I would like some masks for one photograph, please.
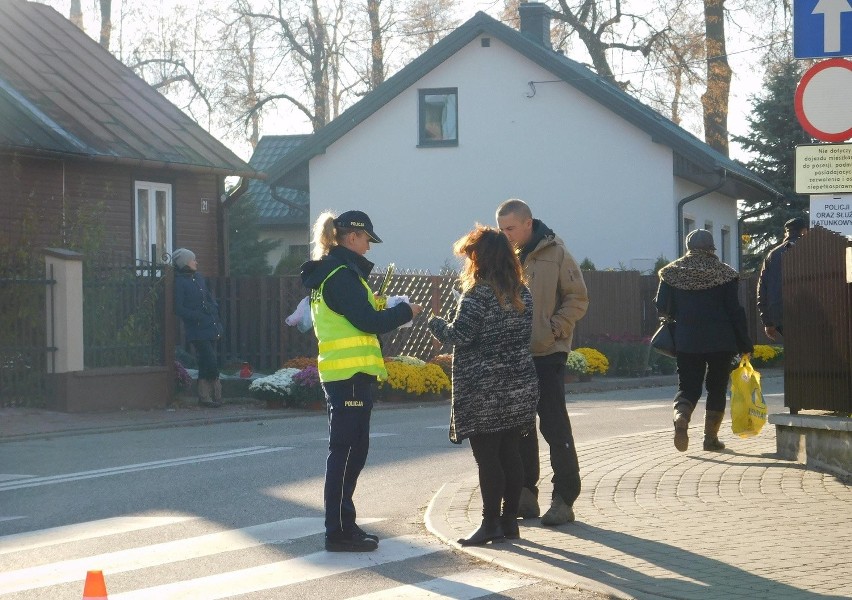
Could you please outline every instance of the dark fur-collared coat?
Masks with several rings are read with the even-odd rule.
[[[432,317],[429,322],[429,329],[439,341],[453,345],[452,381],[453,387],[450,432],[450,440],[459,443],[471,436],[498,432],[514,428],[533,428],[539,395],[538,381],[530,349],[532,326],[532,296],[527,288],[523,288],[524,312],[520,313],[513,306],[501,307],[491,286],[478,284],[461,296],[454,319],[450,322],[438,317]]]

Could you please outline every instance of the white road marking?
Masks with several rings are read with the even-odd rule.
[[[0,554],[4,554],[83,540],[161,526],[169,525],[196,518],[192,516],[143,517],[118,517],[89,522],[27,532],[0,537]]]
[[[135,464],[75,473],[32,478],[22,481],[0,483],[0,492],[10,490],[34,487],[109,476],[146,470],[186,465],[191,464],[275,452],[292,449],[292,447],[270,447],[258,446],[174,459]]]
[[[372,431],[369,435],[370,440],[371,439],[385,437],[389,437],[401,435],[396,433],[372,433]],[[322,438],[317,438],[316,441],[320,441],[327,442],[329,441],[329,437],[327,436]]]
[[[82,580],[89,569],[96,568],[107,573],[118,573],[151,567],[269,544],[285,543],[300,538],[324,532],[324,518],[295,518],[239,529],[226,531],[76,559],[67,560],[3,573],[0,577],[0,594],[34,589]],[[365,524],[382,519],[363,519]],[[160,596],[154,595],[149,597],[156,598]]]
[[[23,474],[0,474],[0,482],[7,481],[24,479],[34,477],[33,475]]]
[[[523,587],[532,584],[533,580],[527,579],[493,570],[477,569],[444,577],[392,588],[348,599],[351,600],[437,599],[472,600],[480,597]]]
[[[664,408],[670,406],[667,404],[654,404],[650,405],[646,405],[627,407],[617,407],[618,410],[632,411],[647,410],[655,409],[660,408]]]
[[[27,518],[26,516],[8,516],[4,517],[0,517],[0,522],[16,520]],[[0,549],[0,553],[1,555],[4,551],[1,546]],[[2,538],[0,538],[0,544],[2,544]]]
[[[579,412],[581,413],[574,412],[570,412],[568,413],[569,417],[574,417],[585,416],[589,413],[585,413]]]
[[[429,426],[425,428],[427,429],[436,429],[449,430],[449,426],[447,423],[447,425],[443,425]]]
[[[432,554],[444,549],[438,542],[420,535],[409,535],[395,538],[383,539],[376,551],[363,553],[331,553],[323,551],[297,558],[239,570],[129,592],[110,595],[110,600],[209,600],[217,600],[292,585],[365,568],[371,568],[384,564]]]

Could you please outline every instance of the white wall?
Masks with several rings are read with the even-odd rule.
[[[258,234],[258,240],[271,240],[281,241],[281,244],[267,253],[266,260],[271,269],[275,268],[283,256],[289,252],[289,245],[305,245],[309,243],[309,233],[307,227],[302,227],[298,229],[283,229],[279,227],[271,227],[267,228],[261,228]]]
[[[717,249],[716,255],[721,259],[723,255],[721,244],[722,240],[721,230],[726,227],[730,232],[728,250],[728,264],[738,269],[737,229],[737,215],[736,200],[727,196],[714,192],[690,202],[684,205],[683,215],[695,220],[696,228],[705,228],[705,223],[712,223],[712,232]],[[675,191],[676,201],[700,191],[704,188],[680,178],[675,178]],[[676,248],[671,256],[676,256]],[[684,236],[688,232],[684,231]]]
[[[310,162],[311,222],[325,208],[339,212],[355,208],[367,211],[384,243],[373,247],[368,257],[380,266],[394,261],[398,267],[438,269],[451,257],[451,244],[477,222],[494,225],[494,208],[506,198],[518,197],[530,203],[534,213],[558,233],[578,262],[588,255],[599,269],[675,254],[676,220],[671,148],[651,142],[650,137],[566,83],[538,83],[532,99],[528,81],[552,81],[555,77],[492,37],[490,47],[484,49],[476,39]],[[418,148],[418,88],[459,87],[458,148]]]

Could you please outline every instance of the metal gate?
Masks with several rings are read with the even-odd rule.
[[[782,282],[784,293],[785,404],[792,413],[805,409],[852,412],[852,298],[847,280],[847,250],[852,245],[846,237],[820,227],[815,227],[784,255]]]
[[[47,341],[47,318],[53,318],[53,292],[55,283],[52,267],[46,276],[10,276],[0,277],[0,373],[0,407],[23,406],[37,407],[45,405],[48,391],[47,386],[48,361],[54,360],[56,349],[53,343]]]

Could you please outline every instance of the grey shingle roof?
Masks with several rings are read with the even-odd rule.
[[[779,194],[771,186],[741,165],[720,153],[658,113],[579,63],[537,43],[525,35],[482,12],[478,13],[316,133],[310,139],[279,161],[267,171],[271,185],[286,185],[302,189],[308,188],[307,166],[310,159],[319,154],[341,137],[477,37],[484,34],[495,37],[652,136],[655,141],[669,146],[677,154],[709,173],[719,173],[723,171],[737,182],[737,192],[746,197],[769,197]]]
[[[286,204],[278,201],[274,198],[268,185],[264,181],[250,180],[241,200],[250,202],[257,207],[260,225],[268,226],[297,224],[307,225],[309,218],[309,194],[305,191],[280,187],[276,188],[276,195],[285,200],[305,207],[304,211],[295,210]],[[281,136],[265,136],[260,139],[249,162],[255,170],[264,171],[280,160],[310,137],[310,135],[283,135]]]
[[[204,171],[228,175],[258,176],[253,169],[133,72],[51,7],[22,0],[1,0],[0,5],[0,150],[78,156],[111,162]]]

